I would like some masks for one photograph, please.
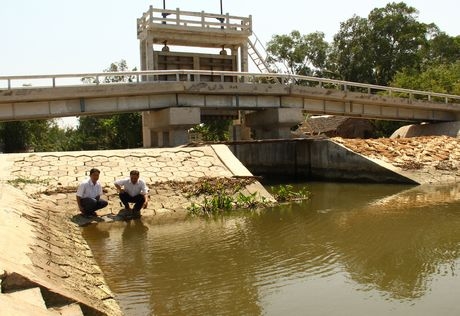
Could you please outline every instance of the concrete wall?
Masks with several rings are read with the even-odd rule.
[[[425,124],[417,124],[407,125],[400,128],[394,132],[391,136],[391,138],[395,138],[400,137],[404,138],[408,137],[431,136],[435,136],[444,135],[452,137],[460,137],[460,121],[456,121],[454,122],[437,123]]]
[[[230,148],[235,155],[253,174],[269,178],[294,178],[298,180],[330,180],[390,183],[414,183],[418,182],[396,171],[390,166],[382,162],[372,160],[353,152],[342,146],[329,140],[295,139],[279,141],[275,140],[246,143],[242,142],[231,144]]]

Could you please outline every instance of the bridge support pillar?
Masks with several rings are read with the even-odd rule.
[[[172,107],[156,111],[143,112],[142,120],[143,136],[143,148],[158,147],[173,147],[189,143],[188,133],[188,129],[200,123],[200,108],[188,107]]]
[[[302,110],[295,108],[276,108],[270,109],[248,113],[245,117],[245,125],[254,130],[254,139],[270,139],[291,138],[291,128],[304,121],[303,120]]]

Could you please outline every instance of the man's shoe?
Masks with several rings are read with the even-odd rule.
[[[141,216],[140,210],[136,210],[134,209],[132,213],[132,218],[140,218]]]
[[[95,213],[97,212],[92,211],[94,212],[88,213],[82,213],[82,216],[86,218],[91,218],[99,216]]]

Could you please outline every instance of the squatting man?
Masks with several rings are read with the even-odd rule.
[[[107,201],[101,198],[101,196],[103,193],[102,187],[99,181],[100,170],[93,168],[89,171],[90,178],[81,182],[77,190],[76,197],[77,203],[79,210],[83,216],[97,216],[96,211],[105,207],[109,204]]]
[[[128,178],[117,180],[114,183],[115,186],[119,195],[119,197],[126,210],[132,211],[132,217],[140,217],[141,208],[145,209],[148,205],[148,192],[149,190],[145,183],[146,182],[139,178],[139,170],[131,170],[130,173],[130,177]],[[131,210],[129,203],[134,203],[133,209]]]

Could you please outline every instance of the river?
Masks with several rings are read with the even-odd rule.
[[[253,212],[239,212],[213,218],[194,218],[178,221],[144,218],[135,221],[93,225],[83,228],[83,233],[125,315],[393,315],[459,315],[458,294],[460,290],[460,185],[440,186],[428,185],[418,186],[334,183],[305,183],[297,186],[305,186],[312,192],[310,200],[300,203],[286,204]]]

